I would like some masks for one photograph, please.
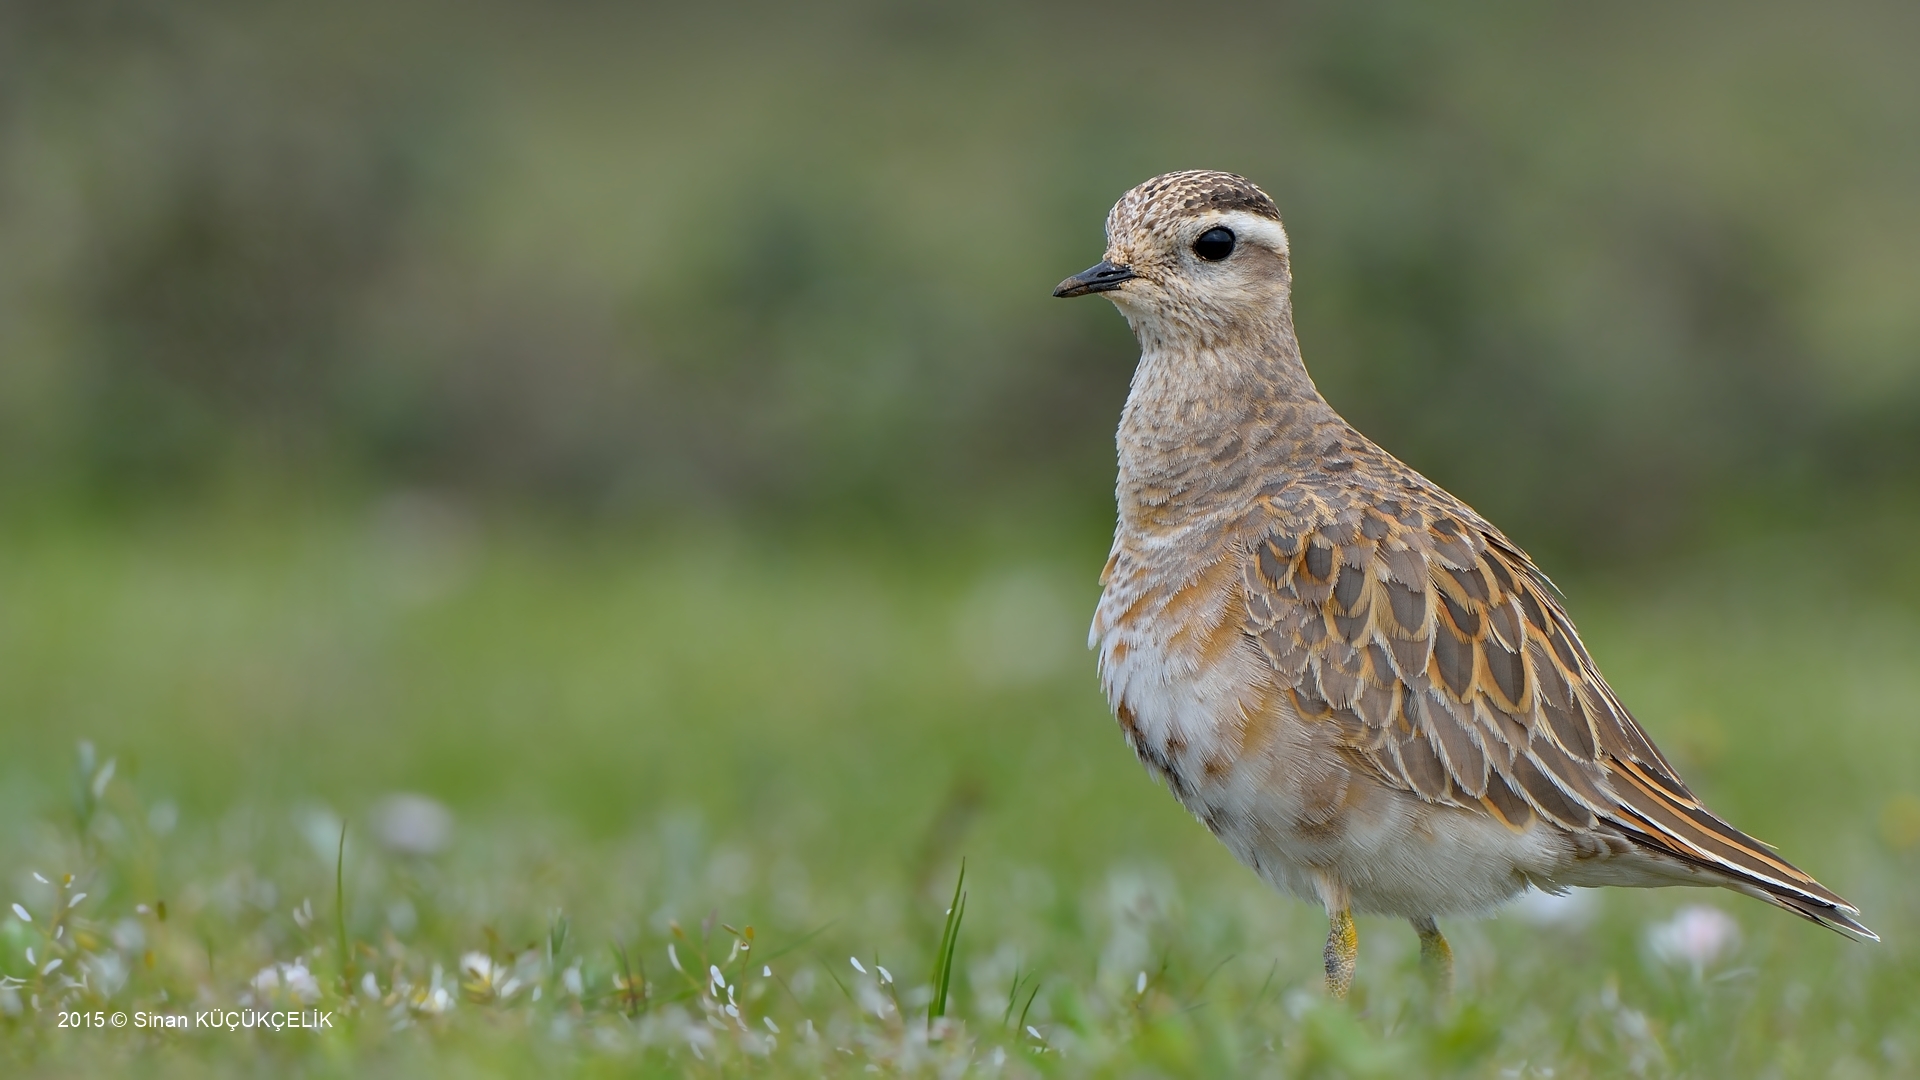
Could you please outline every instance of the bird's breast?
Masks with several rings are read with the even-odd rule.
[[[1314,757],[1306,744],[1312,735],[1283,698],[1265,661],[1247,637],[1238,561],[1225,553],[1197,562],[1189,573],[1170,569],[1147,552],[1121,543],[1110,563],[1092,634],[1104,690],[1128,743],[1145,765],[1165,782],[1180,801],[1225,840],[1243,824],[1326,821],[1345,792],[1344,780],[1302,776],[1299,764]]]

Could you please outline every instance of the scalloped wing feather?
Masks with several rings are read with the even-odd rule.
[[[1605,683],[1546,578],[1520,549],[1444,491],[1402,484],[1396,494],[1347,488],[1336,502],[1292,484],[1269,490],[1262,503],[1269,517],[1242,564],[1249,631],[1303,718],[1337,722],[1354,750],[1388,783],[1433,802],[1482,810],[1517,830],[1538,818],[1576,832],[1606,824],[1662,854],[1720,873],[1762,898],[1842,932],[1871,938],[1851,905],[1766,847],[1706,810]]]

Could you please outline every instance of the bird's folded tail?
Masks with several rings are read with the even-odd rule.
[[[1609,772],[1619,802],[1607,816],[1645,846],[1727,878],[1728,887],[1775,905],[1856,940],[1878,942],[1879,936],[1857,920],[1860,910],[1775,853],[1771,847],[1737,829],[1706,809],[1684,786],[1645,761],[1615,760]]]

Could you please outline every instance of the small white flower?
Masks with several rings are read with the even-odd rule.
[[[1719,909],[1703,905],[1693,905],[1682,909],[1669,921],[1652,927],[1648,933],[1648,944],[1655,955],[1666,962],[1691,966],[1697,973],[1730,953],[1739,944],[1740,932],[1737,921]]]
[[[891,984],[893,979],[889,971],[884,966],[876,964],[876,969],[883,984]]]
[[[321,989],[317,981],[307,968],[304,960],[296,960],[290,965],[283,965],[281,975],[283,981],[289,993],[300,1001],[310,1003],[321,997]]]
[[[860,973],[865,974],[867,970],[856,957],[850,957],[850,963]],[[15,910],[18,910],[17,905]]]
[[[414,1007],[417,1011],[433,1015],[443,1014],[454,1006],[454,998],[445,988],[436,986],[417,995]]]
[[[48,879],[42,876],[39,872],[35,871],[31,874],[36,880],[43,884],[51,884]]]
[[[494,970],[494,963],[488,955],[477,951],[470,951],[462,956],[458,967],[462,974],[483,982],[489,980]]]
[[[718,965],[710,965],[709,978],[709,988],[716,993],[728,987],[726,981]]]
[[[360,985],[360,990],[366,997],[376,1000],[380,999],[381,995],[375,975],[370,971],[363,975]]]
[[[462,956],[459,965],[460,975],[470,983],[469,990],[491,995],[495,998],[503,1001],[513,995],[523,984],[505,964],[495,962],[487,954],[476,951],[470,951]]]
[[[281,983],[279,965],[270,964],[258,972],[251,981],[251,985],[257,993],[266,994],[279,987]]]
[[[70,900],[68,904],[69,908],[77,907],[79,903],[85,899],[88,894],[84,892],[80,892],[75,894]]]
[[[1044,1037],[1034,1025],[1028,1025],[1025,1029],[1028,1034],[1036,1040],[1044,1042]]]
[[[763,965],[762,978],[771,978],[771,972],[770,965]]]
[[[21,904],[16,902],[12,906],[13,912],[21,921],[31,923],[33,918],[25,907]]]

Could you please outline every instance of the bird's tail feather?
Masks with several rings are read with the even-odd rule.
[[[1737,890],[1775,905],[1857,941],[1879,942],[1879,936],[1855,917],[1860,913],[1851,907],[1831,904],[1791,893],[1772,890],[1751,883],[1743,882],[1736,886]]]

